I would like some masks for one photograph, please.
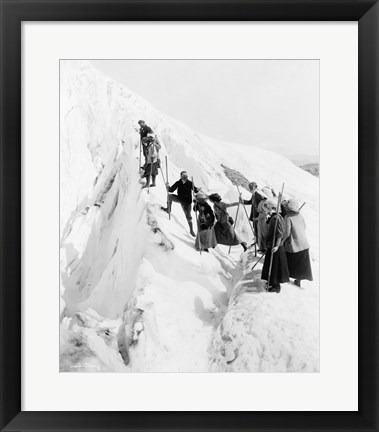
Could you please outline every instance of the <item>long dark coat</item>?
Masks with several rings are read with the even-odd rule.
[[[213,224],[215,219],[214,214],[209,204],[205,201],[200,203],[199,202],[195,203],[194,207],[194,211],[197,212],[197,222],[198,230],[195,242],[195,248],[198,250],[202,250],[212,248],[216,246],[217,242],[214,230]]]
[[[268,222],[269,224],[266,240],[267,250],[262,270],[261,279],[268,281],[269,268],[272,251],[272,246],[276,244],[276,241],[279,237],[281,240],[280,245],[276,253],[273,254],[273,258],[270,279],[270,286],[272,286],[281,283],[289,282],[289,272],[286,255],[283,245],[284,223],[282,216],[274,214]],[[275,241],[273,241],[276,218],[278,218],[278,221],[275,236]]]
[[[214,227],[217,243],[219,244],[232,246],[241,244],[241,240],[235,232],[233,225],[230,224],[229,219],[229,215],[226,209],[231,206],[222,202],[214,203],[214,211],[217,221]]]

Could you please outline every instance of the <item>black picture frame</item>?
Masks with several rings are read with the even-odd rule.
[[[1,26],[1,116],[0,177],[1,181],[0,210],[0,275],[1,279],[0,304],[0,431],[122,431],[193,431],[279,431],[283,430],[300,431],[378,431],[378,379],[379,375],[378,362],[378,192],[379,54],[379,1],[369,0],[175,0],[78,0],[74,1],[0,0]],[[22,213],[21,196],[22,190],[21,107],[21,21],[77,21],[162,20],[191,21],[358,21],[359,49],[359,156],[358,161],[360,198],[353,197],[352,211],[357,211],[359,199],[359,383],[359,410],[354,412],[21,412],[21,353]],[[346,203],[341,203],[342,218]]]

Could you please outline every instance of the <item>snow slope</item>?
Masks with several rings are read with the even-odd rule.
[[[217,141],[196,132],[154,109],[147,101],[101,74],[88,63],[77,61],[62,61],[61,66],[61,191],[61,371],[151,372],[262,371],[318,371],[319,292],[318,285],[318,178],[302,170],[280,155],[253,147]],[[226,200],[237,201],[237,190],[226,176],[222,165],[235,169],[261,186],[268,185],[278,191],[285,181],[285,195],[307,202],[302,211],[307,221],[315,282],[305,284],[301,291],[292,284],[285,284],[280,295],[265,293],[259,280],[261,264],[252,273],[250,269],[257,258],[249,251],[243,254],[240,246],[233,247],[229,255],[227,247],[218,246],[208,254],[196,252],[184,215],[179,205],[174,205],[171,219],[159,208],[167,202],[161,173],[157,179],[158,187],[141,191],[138,174],[139,136],[134,129],[142,117],[159,136],[162,145],[161,160],[168,155],[170,184],[177,180],[183,168],[206,193],[219,192]],[[240,209],[236,223],[237,231],[247,242],[253,240],[245,213]],[[229,213],[236,218],[236,207]],[[244,197],[249,198],[249,191],[243,190]]]

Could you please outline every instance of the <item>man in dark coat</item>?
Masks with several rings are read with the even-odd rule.
[[[188,179],[188,175],[186,171],[181,171],[181,178],[171,186],[167,182],[166,187],[169,193],[168,196],[169,197],[168,208],[163,208],[163,210],[167,212],[171,212],[172,202],[176,202],[181,204],[182,209],[186,217],[190,229],[190,233],[194,238],[196,235],[193,230],[191,210],[192,196],[192,191],[197,192],[200,190],[192,185],[194,184]],[[177,190],[177,195],[172,193]]]
[[[259,203],[261,202],[263,198],[259,193],[257,190],[257,186],[258,187],[256,182],[253,182],[249,183],[249,189],[252,194],[250,200],[245,200],[241,199],[241,202],[245,205],[251,205],[250,221],[252,221],[255,235],[256,240],[258,237],[258,223],[257,219],[259,215],[258,208]]]
[[[142,140],[144,138],[149,134],[153,134],[154,133],[152,129],[147,125],[146,124],[144,120],[139,120],[138,123],[140,126],[139,132]]]

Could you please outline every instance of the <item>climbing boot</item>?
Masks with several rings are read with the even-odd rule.
[[[270,287],[269,287],[267,291],[271,293],[280,293],[281,289],[281,287],[279,283],[274,285]]]

